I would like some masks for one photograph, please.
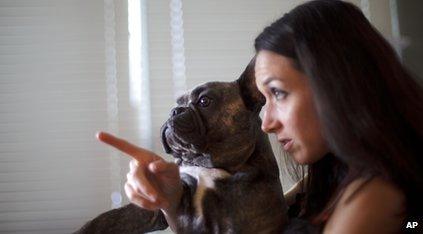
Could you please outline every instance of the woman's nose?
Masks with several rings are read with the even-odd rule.
[[[276,119],[278,119],[277,116],[273,116],[275,115],[274,112],[272,112],[271,108],[269,108],[266,106],[263,107],[264,112],[263,119],[261,127],[264,132],[268,133],[272,133],[274,132],[282,126],[280,122]]]

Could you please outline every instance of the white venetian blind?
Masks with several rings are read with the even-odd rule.
[[[127,1],[98,0],[0,0],[0,233],[69,233],[76,230],[87,221],[112,207],[111,195],[114,191],[116,200],[119,203],[119,193],[122,189],[127,159],[96,141],[95,134],[97,130],[107,130],[117,133],[136,143],[140,143],[136,111],[129,105]]]
[[[199,83],[214,80],[230,81],[235,80],[239,76],[254,54],[254,39],[262,30],[266,26],[303,1],[290,1],[268,0],[264,1],[250,0],[241,0],[227,1],[223,0],[211,1],[202,0],[198,1],[193,0],[183,1],[183,8],[184,30],[187,80],[189,88]]]

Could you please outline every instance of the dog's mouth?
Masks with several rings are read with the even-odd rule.
[[[184,161],[191,161],[195,158],[202,155],[204,151],[206,140],[206,127],[203,123],[200,115],[196,111],[195,109],[190,107],[186,109],[183,113],[173,116],[162,126],[161,133],[161,139],[165,152],[171,154],[173,157],[178,158]]]
[[[166,153],[168,153],[174,155],[183,155],[187,153],[187,152],[190,148],[188,144],[184,142],[184,140],[178,137],[178,136],[175,132],[172,127],[169,126],[169,123],[167,123],[163,126],[162,131],[162,142]]]
[[[167,139],[168,137],[166,136],[170,134],[166,131],[168,131],[168,127],[166,123],[162,126],[161,133],[161,139],[164,149],[166,153],[171,153],[172,151],[172,149],[170,147],[168,141],[167,143]]]

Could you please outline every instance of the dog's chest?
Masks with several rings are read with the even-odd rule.
[[[202,205],[204,196],[207,190],[211,190],[215,189],[215,182],[217,179],[221,179],[229,177],[230,175],[229,173],[221,169],[211,168],[198,167],[194,166],[180,166],[180,173],[184,173],[189,175],[196,179],[197,183],[197,188],[195,192],[193,203],[196,211],[196,215],[200,218],[203,214],[203,209]]]

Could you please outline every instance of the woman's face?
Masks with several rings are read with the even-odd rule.
[[[266,50],[262,50],[257,54],[255,68],[256,83],[259,90],[266,97],[266,103],[263,109],[264,113],[262,125],[263,132],[271,133],[275,133],[284,150],[291,154],[299,164],[310,164],[315,162],[322,158],[328,151],[328,147],[322,135],[315,107],[313,102],[311,90],[309,86],[306,75],[294,68],[293,63],[291,59]]]

